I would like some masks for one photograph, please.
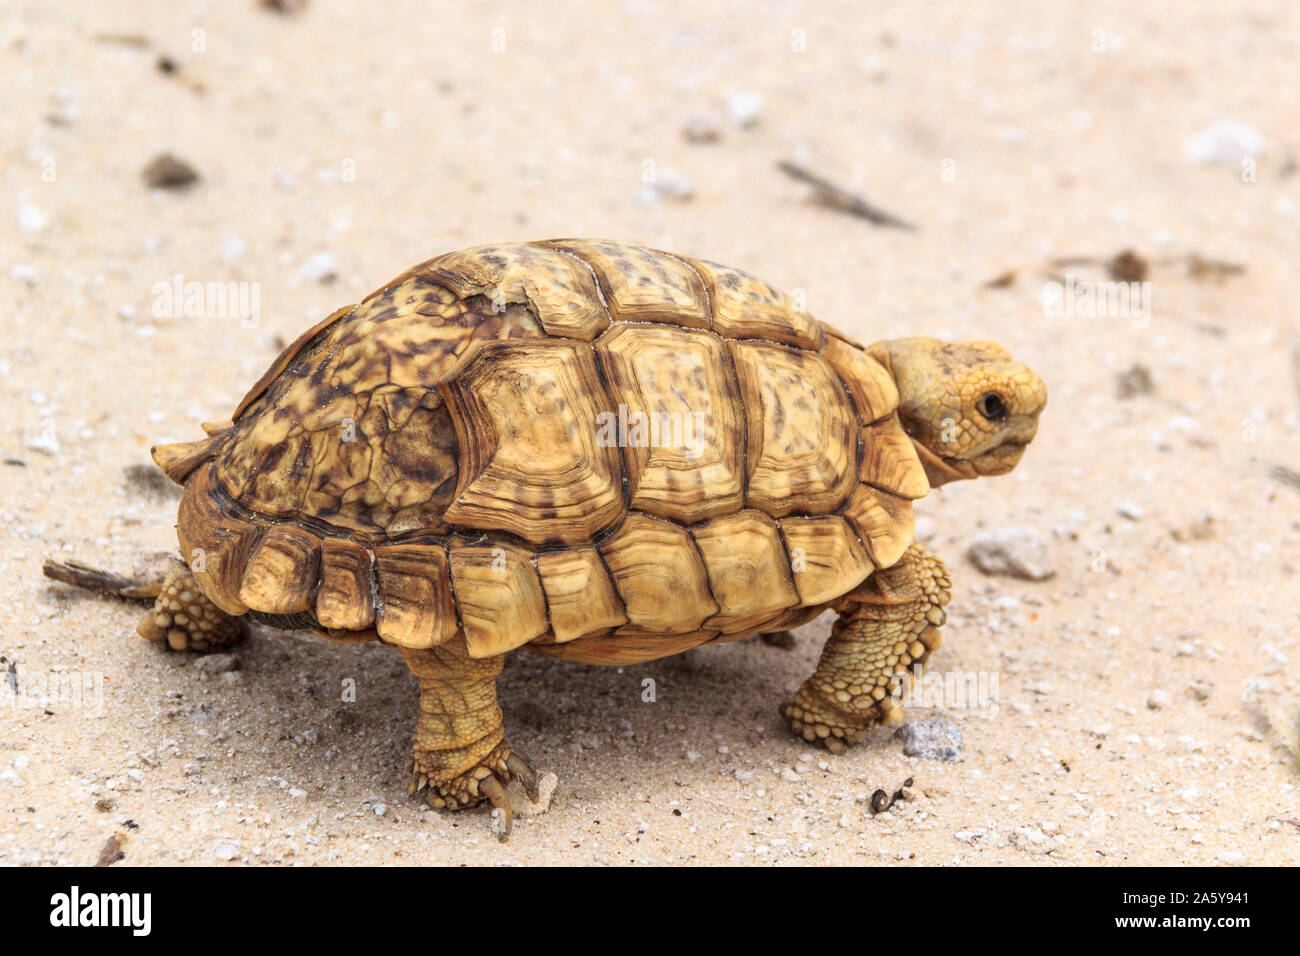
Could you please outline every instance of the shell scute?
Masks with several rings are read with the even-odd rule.
[[[851,407],[832,369],[819,355],[774,344],[745,341],[728,342],[735,364],[747,421],[747,481],[746,504],[777,518],[793,513],[820,514],[832,512],[846,499],[854,486],[858,436]]]
[[[763,621],[800,600],[794,585],[776,522],[760,512],[748,510],[715,519],[690,530],[704,562],[712,594],[720,606],[720,613],[705,622],[705,627],[716,628],[725,634],[746,629],[750,624]]]
[[[291,523],[282,523],[267,529],[253,550],[245,567],[239,592],[239,600],[250,609],[268,614],[287,615],[302,613],[312,608],[319,576],[321,540],[313,534]]]
[[[652,322],[706,329],[711,323],[707,293],[698,274],[687,262],[672,255],[634,245],[605,240],[565,240],[552,240],[545,245],[574,255],[589,265],[595,274],[612,320],[625,323]]]
[[[444,519],[462,527],[503,530],[534,542],[582,543],[616,523],[624,514],[618,449],[598,442],[597,414],[608,402],[590,348],[558,338],[525,344],[495,343],[482,346],[472,360],[441,386],[455,424],[461,462],[459,482]]]
[[[316,605],[316,616],[322,627],[329,629],[363,630],[372,626],[375,621],[374,598],[375,592],[373,557],[368,549],[346,538],[326,538],[321,543],[321,576]]]
[[[676,523],[633,512],[619,529],[600,544],[599,549],[626,609],[629,624],[615,633],[672,633],[698,630],[704,621],[718,613],[719,607],[710,591],[706,569],[689,533]]]
[[[704,281],[713,313],[713,331],[727,338],[767,340],[816,351],[823,347],[826,340],[821,324],[807,312],[796,309],[788,296],[747,272],[705,260],[691,259],[691,263]]]
[[[531,641],[547,630],[546,603],[538,573],[532,562],[532,554],[512,546],[500,544],[492,546],[472,547],[453,547],[449,553],[450,567],[456,599],[470,656],[476,658],[497,656]]]
[[[376,631],[384,641],[411,648],[428,648],[442,643],[456,633],[459,627],[451,592],[446,549],[439,545],[399,544],[376,547],[374,553],[378,584],[378,604],[376,610]]]
[[[721,340],[711,333],[684,328],[618,325],[595,342],[612,400],[602,416],[601,442],[622,445],[631,509],[691,523],[738,510],[743,505],[742,412]]]

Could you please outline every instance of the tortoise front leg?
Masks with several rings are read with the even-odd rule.
[[[838,754],[864,738],[869,727],[877,723],[901,720],[902,710],[897,702],[905,675],[910,683],[913,664],[924,664],[941,642],[939,627],[947,620],[943,607],[949,602],[951,582],[941,561],[914,542],[895,566],[877,572],[835,606],[839,617],[824,648],[816,670],[781,711],[793,732]]]
[[[536,800],[536,778],[530,766],[505,740],[501,710],[497,702],[495,681],[503,666],[503,656],[475,660],[470,656],[463,636],[457,635],[442,645],[428,649],[402,649],[407,665],[420,682],[420,716],[415,733],[411,795],[428,789],[428,802],[433,807],[451,809],[469,808],[487,800],[504,813],[503,841],[510,828],[513,813],[504,787],[517,775],[532,799]]]

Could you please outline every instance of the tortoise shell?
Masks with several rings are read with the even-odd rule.
[[[745,271],[608,240],[557,240],[483,246],[429,259],[353,306],[339,310],[291,344],[244,398],[229,422],[209,427],[207,440],[153,449],[156,461],[185,488],[178,519],[180,544],[204,593],[230,614],[290,615],[342,640],[377,638],[412,649],[435,646],[462,630],[473,657],[493,657],[525,644],[557,656],[609,664],[643,660],[808,620],[902,554],[912,538],[912,501],[930,490],[924,471],[896,415],[898,395],[892,376],[862,346],[792,305],[787,297]]]

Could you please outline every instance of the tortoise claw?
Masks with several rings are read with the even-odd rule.
[[[505,843],[511,830],[513,815],[510,802],[502,783],[494,776],[488,776],[479,783],[479,789],[488,799],[496,810],[500,810],[502,814],[499,832],[499,841]]]
[[[540,798],[540,793],[536,773],[525,757],[517,752],[512,752],[506,761],[506,767],[513,776],[519,780],[531,802],[536,804]]]

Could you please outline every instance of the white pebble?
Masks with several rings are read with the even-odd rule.
[[[729,117],[734,124],[742,128],[752,127],[759,121],[764,103],[763,98],[760,94],[750,91],[742,91],[731,94],[727,99],[727,109]]]
[[[19,207],[17,213],[17,221],[19,229],[23,234],[34,234],[44,228],[47,222],[47,216],[40,208],[24,202]]]
[[[1185,146],[1185,158],[1191,163],[1209,163],[1238,166],[1243,159],[1256,158],[1267,149],[1268,142],[1259,131],[1245,123],[1224,119],[1209,125],[1188,140]]]

